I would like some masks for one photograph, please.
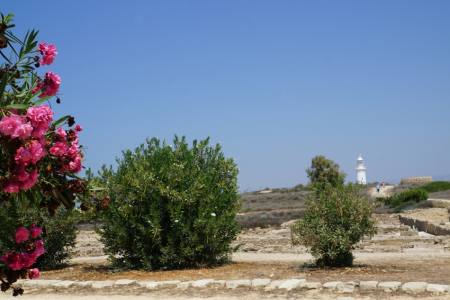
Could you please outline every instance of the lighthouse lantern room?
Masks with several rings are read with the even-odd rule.
[[[366,171],[365,173],[366,167],[364,166],[364,162],[361,156],[361,154],[357,160],[357,167],[355,168],[357,177],[357,183],[366,185]]]

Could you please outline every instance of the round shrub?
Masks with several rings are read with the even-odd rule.
[[[230,249],[230,245],[241,229],[237,225],[236,216],[241,204],[237,186],[237,169],[233,159],[225,159],[219,144],[214,147],[208,146],[209,138],[198,143],[196,139],[190,149],[184,137],[180,140],[176,135],[172,146],[153,138],[133,151],[123,151],[123,158],[117,160],[118,166],[116,171],[104,166],[98,181],[106,188],[100,194],[108,195],[111,203],[103,212],[104,225],[102,231],[98,230],[106,253],[116,269],[140,269],[144,270],[171,269],[215,264],[226,260],[234,249]]]
[[[291,228],[294,243],[302,243],[311,248],[311,253],[316,259],[316,266],[321,267],[345,267],[352,266],[353,262],[353,256],[351,252],[352,245],[356,244],[365,236],[373,236],[376,232],[373,219],[371,221],[372,209],[372,203],[357,192],[363,187],[350,183],[346,185],[343,184],[343,178],[339,178],[333,185],[329,183],[315,184],[313,189],[313,193],[306,203],[307,209],[303,217],[294,224]]]
[[[402,202],[406,202],[413,201],[417,203],[428,199],[428,195],[426,191],[425,190],[421,188],[417,188],[412,190],[401,193],[400,196],[402,200]]]

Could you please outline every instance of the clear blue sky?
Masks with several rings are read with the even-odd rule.
[[[135,148],[147,138],[155,136],[171,141],[174,135],[186,136],[189,141],[211,137],[212,143],[221,142],[226,157],[235,157],[240,169],[239,180],[241,190],[292,186],[307,182],[305,170],[315,155],[321,154],[339,163],[351,182],[356,180],[355,166],[358,155],[362,154],[367,167],[367,180],[371,182],[414,176],[450,174],[450,1],[198,1],[54,1],[50,4],[33,1],[2,1],[0,12],[16,14],[16,34],[22,37],[28,28],[40,29],[39,40],[56,45],[58,54],[53,65],[39,69],[43,73],[50,70],[61,76],[61,105],[52,104],[57,116],[72,114],[84,129],[80,136],[80,143],[87,147],[85,166],[98,170],[103,164],[114,165],[122,150]]]

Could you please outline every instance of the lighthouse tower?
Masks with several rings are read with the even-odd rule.
[[[366,171],[365,173],[366,167],[364,166],[364,162],[361,156],[361,154],[357,160],[357,167],[355,168],[357,177],[357,183],[366,185]]]

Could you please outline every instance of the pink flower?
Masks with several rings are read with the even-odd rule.
[[[76,131],[82,131],[83,127],[79,125],[78,124],[75,128]]]
[[[36,258],[31,257],[28,253],[24,252],[25,253],[21,253],[20,256],[21,264],[23,268],[27,268],[34,264],[36,260]]]
[[[36,168],[32,173],[29,173],[29,177],[24,181],[19,184],[19,188],[22,190],[27,190],[34,186],[35,183],[38,177],[38,173]]]
[[[33,223],[31,228],[30,231],[30,235],[34,238],[35,238],[41,234],[42,232],[42,228],[38,227],[37,227],[35,223]]]
[[[19,227],[21,228],[18,228],[15,234],[15,241],[16,243],[20,243],[24,241],[28,240],[29,236],[29,234],[28,230],[24,227]]]
[[[57,130],[56,134],[57,133],[60,137],[62,141],[65,141],[66,140],[67,134],[65,130],[61,127]]]
[[[44,123],[48,125],[53,119],[54,114],[50,107],[46,104],[43,105],[30,107],[29,107],[27,111],[27,116],[30,120],[33,126],[36,127],[41,125],[41,123]]]
[[[38,142],[37,141],[33,141],[27,149],[29,149],[31,156],[31,161],[35,164],[43,157],[45,156],[46,151],[44,147]]]
[[[35,93],[44,88],[45,88],[45,90],[39,97],[39,98],[43,98],[49,96],[54,96],[58,92],[61,81],[61,78],[57,75],[53,73],[51,71],[47,73],[46,72],[45,78],[43,82],[39,82],[37,86],[33,89],[33,93]]]
[[[38,240],[34,243],[36,247],[32,252],[29,253],[31,257],[35,258],[35,259],[45,253],[44,244],[42,240]]]
[[[49,150],[51,154],[56,156],[60,156],[66,153],[66,152],[69,148],[67,147],[66,143],[62,142],[56,142],[54,146],[49,149],[51,150]]]
[[[38,49],[43,56],[43,58],[38,62],[42,65],[50,65],[54,60],[57,53],[56,51],[56,47],[55,46],[51,44],[47,46],[44,42],[41,42],[39,45]]]
[[[22,269],[22,261],[19,254],[14,253],[8,253],[6,254],[0,258],[0,260],[4,261],[12,270],[18,270]]]
[[[31,134],[33,128],[29,122],[25,123],[22,117],[15,115],[11,115],[10,117],[6,116],[1,119],[0,124],[0,130],[3,134],[7,135],[11,135],[12,138],[18,138],[16,137],[24,138],[29,137]]]
[[[18,193],[19,191],[19,184],[18,186],[17,182],[9,182],[3,189],[4,192],[13,193]]]
[[[38,269],[36,268],[32,269],[29,269],[28,272],[29,279],[35,279],[39,277],[40,275],[40,273]]]

